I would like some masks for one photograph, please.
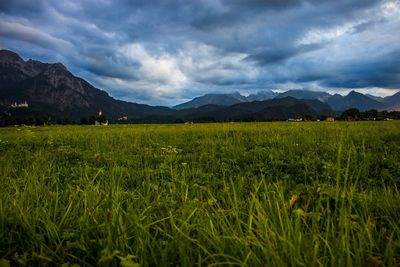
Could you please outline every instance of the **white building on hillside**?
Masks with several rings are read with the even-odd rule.
[[[18,103],[16,102],[12,104],[11,105],[12,108],[25,108],[29,107],[29,106],[26,100],[24,102]]]

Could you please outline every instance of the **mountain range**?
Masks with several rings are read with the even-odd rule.
[[[354,91],[349,92],[348,95],[344,96],[337,94],[332,95],[326,92],[320,91],[298,90],[291,90],[280,93],[273,92],[272,90],[264,90],[246,97],[237,92],[230,94],[207,94],[203,96],[197,97],[187,102],[178,105],[174,107],[175,109],[194,108],[209,104],[225,106],[229,106],[235,104],[256,101],[260,101],[290,97],[298,99],[314,99],[328,104],[334,111],[343,111],[347,109],[354,108],[364,111],[372,109],[381,110],[396,110],[400,109],[400,92],[384,98],[367,94],[365,95],[361,93]]]
[[[95,87],[83,79],[75,76],[61,63],[50,64],[30,59],[25,61],[17,53],[7,50],[0,50],[0,116],[32,116],[45,114],[54,118],[71,118],[78,119],[82,117],[96,116],[100,110],[112,121],[116,121],[120,117],[128,117],[130,122],[173,122],[179,120],[216,120],[220,121],[239,120],[263,120],[286,119],[291,117],[331,115],[338,111],[350,108],[357,108],[361,110],[374,109],[400,109],[400,93],[388,97],[382,98],[365,95],[352,91],[347,96],[331,95],[325,92],[318,92],[302,90],[292,90],[281,93],[277,93],[270,90],[264,90],[248,96],[244,96],[237,92],[230,94],[209,94],[195,98],[172,108],[167,107],[133,103],[115,99],[106,92]],[[18,104],[26,101],[28,107]]]
[[[298,99],[291,97],[285,97],[278,99],[273,99],[261,101],[245,102],[227,106],[207,105],[196,108],[185,109],[180,111],[181,117],[185,120],[190,120],[195,114],[197,118],[208,120],[227,121],[249,121],[282,120],[290,118],[308,116],[312,117],[333,115],[334,113],[328,104],[316,100],[304,99]]]
[[[223,106],[228,106],[244,102],[261,101],[272,99],[278,96],[278,93],[276,93],[271,90],[265,90],[257,92],[256,94],[251,94],[246,97],[242,95],[238,92],[227,94],[206,94],[202,96],[197,97],[187,102],[174,106],[174,109],[178,109],[178,110],[190,108],[197,108],[206,105],[211,104]]]

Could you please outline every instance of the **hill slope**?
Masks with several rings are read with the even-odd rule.
[[[385,97],[383,100],[384,105],[385,103],[385,107],[389,110],[400,110],[400,92],[397,92],[397,93],[391,96]]]
[[[170,115],[176,113],[172,110],[165,107],[157,107],[141,104],[131,103],[115,99],[109,96],[106,92],[96,88],[84,80],[73,75],[65,66],[60,63],[50,64],[32,60],[25,61],[12,51],[4,50],[0,50],[0,103],[3,107],[8,107],[15,102],[27,101],[30,107],[24,111],[29,114],[44,113],[54,117],[70,117],[75,118],[96,115],[100,109],[111,118],[116,118],[120,116],[127,115],[133,117],[141,117],[156,114]],[[15,111],[11,109],[8,111],[12,114]]]

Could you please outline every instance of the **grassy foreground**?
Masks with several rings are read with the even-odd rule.
[[[267,266],[400,266],[400,121],[383,122],[325,123],[321,122],[299,123],[275,123],[111,126],[107,127],[85,126],[17,127],[0,129],[0,266],[16,265],[111,266],[211,266],[222,265]]]

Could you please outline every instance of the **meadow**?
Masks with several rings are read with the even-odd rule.
[[[14,127],[0,129],[0,266],[249,266],[400,266],[400,121],[376,122],[296,122],[145,125]]]

